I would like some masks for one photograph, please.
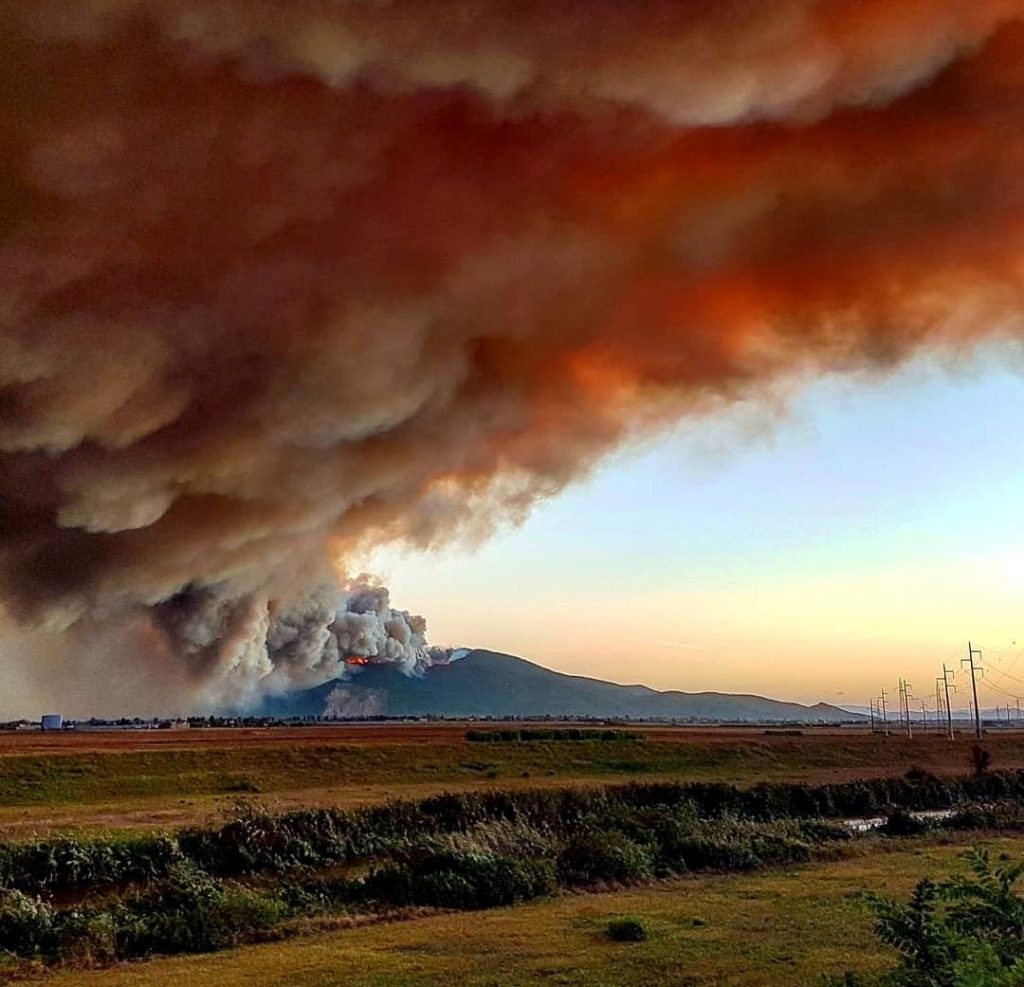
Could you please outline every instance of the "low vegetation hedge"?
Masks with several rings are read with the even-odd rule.
[[[252,938],[276,925],[287,914],[287,905],[278,898],[236,886],[227,886],[192,866],[179,864],[161,881],[153,883],[143,891],[124,896],[106,906],[54,909],[50,904],[17,891],[0,892],[0,942],[8,950],[23,957],[100,962],[165,953],[203,952],[224,948]]]
[[[341,911],[370,912],[414,906],[472,909],[509,905],[567,888],[631,882],[686,871],[740,871],[807,860],[854,836],[836,817],[885,815],[884,835],[908,835],[930,828],[1024,828],[1024,773],[989,774],[963,779],[940,779],[918,770],[906,777],[817,786],[764,784],[745,791],[728,785],[667,783],[596,788],[459,793],[353,810],[307,810],[275,815],[244,805],[221,827],[180,831],[176,836],[83,841],[66,838],[0,846],[0,948],[26,958],[94,963],[148,955],[212,950],[268,935],[289,917]],[[921,821],[911,810],[957,807],[947,818]],[[65,905],[59,908],[46,898],[56,892]]]
[[[408,905],[424,905],[448,908],[474,909],[509,905],[552,893],[556,888],[556,870],[549,860],[520,860],[483,853],[442,852],[426,855],[412,862],[391,864],[373,872],[363,882],[362,892],[366,899],[397,906]]]
[[[590,884],[606,881],[626,883],[653,876],[656,851],[652,844],[643,844],[616,830],[589,829],[577,834],[567,841],[558,856],[558,874],[562,883],[569,886]]]
[[[68,837],[22,843],[0,843],[0,888],[14,888],[26,891],[50,890],[61,891],[107,883],[153,879],[165,874],[184,857],[176,839],[165,836],[126,836],[120,838],[100,840],[84,840]]]
[[[766,783],[746,789],[715,783],[649,783],[586,789],[575,788],[451,793],[416,801],[400,801],[353,810],[313,809],[273,815],[242,805],[231,820],[218,827],[182,830],[174,837],[139,837],[91,840],[62,838],[26,843],[0,843],[0,887],[32,892],[80,889],[110,883],[155,879],[167,874],[175,864],[188,860],[211,874],[227,876],[284,871],[358,861],[395,853],[430,836],[464,833],[489,823],[519,824],[550,837],[566,837],[588,828],[617,829],[638,843],[666,848],[687,837],[698,820],[742,819],[763,822],[888,815],[895,807],[910,811],[1012,803],[1024,800],[1024,772],[989,773],[965,778],[940,778],[918,770],[902,778],[886,778],[820,785]],[[679,854],[667,849],[663,854],[674,860]],[[656,868],[667,861],[655,859]]]
[[[645,735],[639,732],[613,729],[545,728],[522,728],[512,729],[467,730],[464,737],[468,742],[483,743],[563,742],[583,742],[587,741],[604,742],[629,741],[645,741]]]

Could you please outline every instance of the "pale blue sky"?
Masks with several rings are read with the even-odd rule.
[[[1024,580],[1024,428],[1024,381],[1006,352],[991,351],[973,364],[950,370],[922,361],[885,378],[828,378],[797,392],[780,416],[752,406],[683,427],[648,448],[620,453],[588,480],[538,507],[523,528],[503,531],[476,551],[455,548],[434,556],[382,554],[373,563],[389,580],[396,603],[427,615],[433,641],[508,650],[565,671],[688,690],[754,691],[789,698],[860,702],[901,674],[932,689],[936,663],[951,659],[969,635],[1002,647],[1015,638]]]

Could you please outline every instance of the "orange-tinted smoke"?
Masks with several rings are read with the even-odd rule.
[[[284,596],[320,579],[328,547],[387,537],[429,544],[494,509],[517,514],[580,474],[622,438],[718,399],[749,395],[790,374],[888,364],[924,346],[967,346],[982,338],[1021,336],[1024,262],[1024,2],[937,0],[755,0],[395,1],[11,0],[0,7],[0,593],[18,619],[55,626],[165,601],[189,585]]]

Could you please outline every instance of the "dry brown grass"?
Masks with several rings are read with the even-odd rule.
[[[442,791],[617,782],[632,780],[711,780],[747,784],[762,780],[836,781],[901,773],[916,765],[940,773],[965,772],[972,737],[961,734],[954,745],[936,734],[884,738],[856,728],[814,728],[794,737],[751,727],[643,727],[644,742],[584,743],[472,744],[465,741],[466,724],[382,724],[225,730],[0,734],[0,837],[15,838],[60,830],[82,831],[125,828],[165,828],[222,818],[241,796],[280,810],[313,805],[347,807],[401,797],[419,798]],[[1008,731],[990,734],[985,741],[997,768],[1024,768],[1024,732]]]

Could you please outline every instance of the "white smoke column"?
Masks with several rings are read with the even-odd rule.
[[[321,585],[287,606],[252,593],[232,597],[227,583],[212,587],[190,587],[153,610],[158,624],[170,640],[174,651],[183,657],[200,686],[199,704],[211,708],[252,706],[264,696],[312,686],[348,675],[366,665],[390,665],[407,675],[422,675],[429,667],[462,657],[466,653],[427,644],[425,618],[391,606],[389,589],[365,573],[338,586]]]
[[[348,659],[366,658],[370,664],[394,664],[406,674],[420,674],[431,665],[447,659],[448,651],[429,647],[426,640],[426,621],[423,617],[392,608],[388,589],[364,576],[346,585],[346,592],[329,631],[336,640],[338,653]]]

